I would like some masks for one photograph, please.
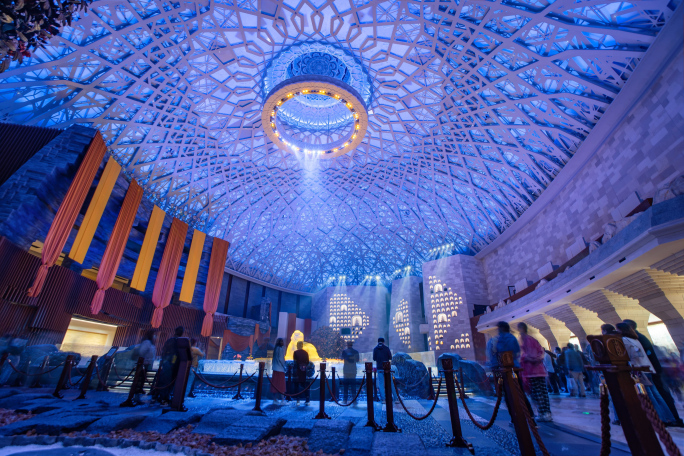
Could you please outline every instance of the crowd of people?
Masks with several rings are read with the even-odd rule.
[[[536,421],[553,421],[550,404],[549,395],[568,395],[572,397],[586,398],[588,392],[597,397],[601,382],[601,374],[586,367],[596,364],[588,341],[583,352],[578,345],[569,343],[563,348],[555,347],[553,351],[544,349],[536,339],[528,334],[528,329],[525,323],[518,323],[519,340],[512,334],[509,323],[501,321],[497,324],[498,334],[490,339],[487,344],[488,365],[493,368],[500,367],[499,353],[512,352],[514,356],[514,366],[522,369],[518,378],[521,389],[529,393],[537,408]],[[621,337],[629,354],[630,364],[635,367],[647,367],[648,371],[638,372],[641,381],[660,418],[667,426],[684,427],[684,423],[680,417],[672,393],[681,401],[684,370],[682,362],[676,356],[667,356],[662,364],[656,350],[650,340],[637,330],[637,324],[631,320],[625,320],[616,325],[604,324],[601,328],[603,335],[609,334]],[[535,413],[526,395],[523,395],[531,417],[535,417]],[[620,424],[613,407],[613,424]],[[505,397],[507,405],[510,409],[509,397]]]

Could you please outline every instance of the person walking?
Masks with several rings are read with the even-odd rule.
[[[199,359],[205,357],[205,353],[197,346],[198,342],[196,338],[191,338],[191,343],[192,369],[190,369],[188,381],[186,389],[186,396],[194,398],[194,387],[196,376],[196,371],[199,365]]]
[[[623,322],[616,325],[617,330],[622,334],[622,339],[630,359],[630,365],[634,367],[648,367],[651,372],[640,372],[639,375],[642,383],[658,415],[663,423],[667,426],[672,426],[676,424],[675,419],[652,381],[652,377],[654,369],[643,347],[639,341],[635,331],[626,323]]]
[[[169,402],[174,380],[177,375],[179,364],[179,357],[177,340],[183,336],[184,332],[184,328],[180,326],[174,330],[174,337],[169,338],[165,343],[162,349],[162,353],[160,365],[160,370],[156,386],[162,385],[157,390],[158,392],[157,401],[166,406]]]
[[[637,322],[627,319],[622,322],[630,326],[636,335],[653,367],[653,372],[651,376],[651,380],[669,409],[674,418],[673,427],[684,427],[684,423],[677,410],[676,405],[669,388],[663,382],[663,369],[652,343],[645,335],[637,331]]]
[[[568,386],[568,374],[565,363],[565,359],[563,351],[559,347],[555,347],[554,352],[556,356],[555,361],[555,370],[559,380],[561,389],[560,387],[561,392],[565,393],[569,393],[570,389]]]
[[[572,386],[570,397],[574,397],[578,395],[582,398],[586,397],[586,391],[584,381],[584,364],[582,356],[574,348],[572,344],[568,343],[567,348],[564,353],[566,368],[570,378],[576,384]],[[569,384],[567,388],[571,388]]]
[[[293,354],[295,374],[295,394],[299,393],[300,389],[306,388],[308,367],[310,362],[308,353],[303,348],[303,342],[297,342],[297,349]],[[305,405],[309,406],[310,400],[310,389],[307,389],[305,393]],[[296,403],[299,405],[300,401],[298,396]]]
[[[552,393],[550,393],[556,395],[560,394],[560,385],[556,371],[555,355],[549,350],[545,350],[545,353],[543,362],[544,366],[547,371],[548,375],[547,380],[547,390],[550,385]]]
[[[353,348],[353,341],[347,341],[347,348],[341,352],[341,358],[344,362],[343,369],[343,392],[344,402],[347,403],[348,399],[348,392],[351,385],[352,395],[352,400],[356,395],[356,387],[357,365],[359,361],[359,352]]]
[[[274,399],[274,404],[277,405],[283,404],[285,401],[281,392],[286,392],[285,371],[286,371],[284,339],[279,337],[276,341],[272,357],[272,376],[270,389]]]
[[[137,361],[138,356],[144,358],[143,369],[143,384],[138,386],[134,399],[134,403],[138,404],[142,404],[143,402],[141,398],[144,393],[143,387],[144,382],[147,378],[147,373],[151,372],[156,354],[156,349],[155,344],[157,335],[155,329],[151,329],[146,331],[140,344],[134,351],[134,357]]]
[[[392,360],[392,354],[390,348],[384,344],[385,341],[383,337],[379,337],[377,346],[373,350],[373,359],[376,363],[377,379],[377,383],[376,387],[379,394],[379,398],[381,402],[385,402],[385,390],[384,369],[383,365],[384,363]],[[390,400],[394,398],[390,387]]]
[[[517,326],[520,336],[521,359],[522,375],[530,386],[532,398],[537,407],[538,415],[538,421],[548,422],[553,421],[548,394],[548,389],[546,385],[547,373],[544,363],[545,352],[537,340],[528,334],[528,326],[521,321]]]
[[[502,367],[499,362],[498,355],[504,352],[512,352],[514,359],[514,367],[520,368],[520,347],[518,341],[510,332],[510,325],[504,321],[497,322],[498,335],[494,336],[487,342],[486,351],[489,365],[496,374],[497,369]],[[528,399],[524,392],[522,379],[522,375],[516,375],[519,385],[531,418],[534,419],[534,412]],[[508,410],[512,410],[512,405],[511,398],[505,393],[504,396]]]

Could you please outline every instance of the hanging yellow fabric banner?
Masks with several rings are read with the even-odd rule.
[[[100,221],[117,179],[121,171],[121,166],[114,159],[110,158],[106,165],[78,232],[69,254],[69,257],[78,263],[83,263],[86,255]]]
[[[164,211],[155,205],[153,209],[152,214],[149,220],[147,229],[131,283],[131,288],[141,291],[145,291],[147,281],[163,223],[166,215]]]
[[[206,234],[195,229],[194,231],[185,271],[179,300],[190,304],[193,297],[200,263],[204,245]]]

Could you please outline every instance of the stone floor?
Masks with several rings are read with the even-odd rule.
[[[210,440],[219,445],[247,445],[278,434],[306,438],[310,449],[328,454],[343,453],[347,456],[411,456],[418,454],[445,456],[470,454],[467,450],[445,446],[452,436],[447,399],[439,399],[432,415],[423,421],[415,421],[397,404],[394,408],[395,421],[402,433],[374,432],[366,426],[367,414],[365,403],[349,407],[341,407],[328,402],[325,408],[331,420],[314,420],[319,404],[275,406],[270,400],[262,403],[263,413],[251,412],[255,401],[204,397],[186,400],[188,411],[163,413],[160,406],[145,405],[133,408],[119,408],[125,398],[123,394],[89,392],[86,400],[76,401],[77,391],[65,391],[63,399],[54,399],[48,389],[2,388],[0,392],[0,408],[34,413],[35,417],[0,427],[0,456],[29,451],[29,447],[16,447],[34,442],[21,440],[26,432],[56,436],[74,431],[84,431],[88,434],[104,434],[115,430],[155,431],[165,434],[175,429],[193,425],[193,433],[213,436]],[[598,454],[600,446],[600,423],[598,398],[579,399],[555,396],[552,400],[555,422],[541,424],[539,430],[545,444],[552,455]],[[478,430],[460,408],[461,425],[465,439],[474,445],[476,455],[485,456],[493,455],[500,456],[520,454],[508,413],[502,405],[494,427],[487,431]],[[46,439],[40,456],[64,456],[80,454],[91,456],[119,456],[121,450],[97,447],[76,451],[76,445],[84,442],[71,440],[62,443]],[[492,415],[494,402],[491,398],[473,398],[468,400],[470,410],[484,422]],[[613,455],[629,454],[621,428],[613,427]],[[409,400],[404,402],[414,415],[423,415],[432,405],[432,401]],[[167,446],[152,445],[139,444],[135,450],[158,456],[169,454]],[[386,409],[376,402],[376,422],[382,426],[386,425]],[[684,444],[684,430],[669,429],[679,445]],[[94,439],[86,439],[91,444],[98,444]],[[171,448],[173,454],[180,451],[176,448]]]

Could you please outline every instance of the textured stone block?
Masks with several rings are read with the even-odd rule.
[[[126,429],[132,429],[139,425],[146,417],[146,415],[135,415],[121,414],[119,415],[105,416],[92,423],[86,430],[90,433],[98,433],[105,434],[114,431]]]
[[[374,438],[371,453],[372,456],[413,456],[425,453],[425,447],[421,439],[417,434],[405,433],[388,433],[376,432]]]
[[[282,428],[281,430],[281,434],[289,436],[298,437],[308,437],[316,423],[316,420],[312,420],[288,420]]]
[[[9,435],[22,434],[31,429],[35,429],[38,434],[57,435],[74,431],[79,431],[84,429],[90,424],[100,417],[85,414],[83,415],[57,415],[45,417],[38,416],[27,420],[15,422],[0,428],[0,433],[4,435]]]
[[[346,449],[352,424],[349,420],[317,420],[308,439],[308,444],[311,451],[315,452],[321,450],[327,454],[333,454],[337,453],[342,449]]]
[[[199,413],[183,412],[171,412],[158,416],[150,416],[144,419],[134,430],[142,432],[149,431],[155,431],[165,434],[175,429],[196,423],[197,423],[203,415]]]
[[[216,435],[226,428],[240,422],[246,415],[246,411],[232,410],[218,410],[203,416],[198,425],[194,428],[193,432],[200,434],[205,434]]]
[[[282,427],[285,423],[284,419],[278,418],[260,417],[252,416],[243,418],[243,419],[231,426],[227,427],[212,439],[212,442],[224,445],[234,445],[251,443],[255,443],[279,433]]]

